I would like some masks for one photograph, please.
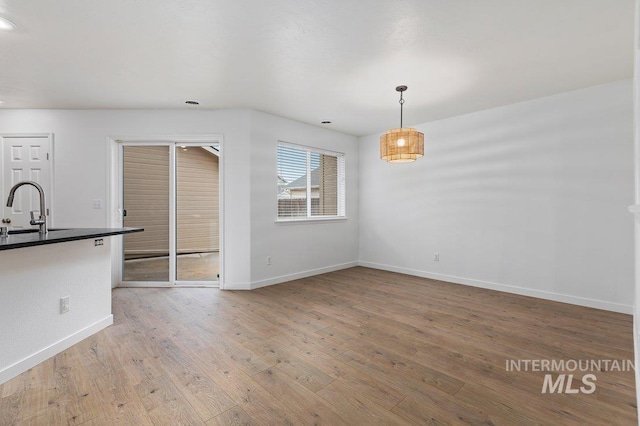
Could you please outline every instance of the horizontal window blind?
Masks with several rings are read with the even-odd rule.
[[[345,213],[345,170],[344,154],[281,142],[277,146],[278,195],[278,219],[297,218],[328,217],[344,217]]]

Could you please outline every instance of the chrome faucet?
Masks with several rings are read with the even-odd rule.
[[[45,201],[45,196],[43,188],[37,183],[30,181],[24,181],[16,184],[10,189],[9,196],[7,202],[7,207],[12,207],[14,200],[15,193],[18,188],[24,185],[30,185],[34,187],[38,190],[40,199],[40,214],[37,220],[34,216],[34,211],[30,211],[30,218],[31,216],[30,225],[39,225],[39,234],[46,234],[47,232],[46,218]]]

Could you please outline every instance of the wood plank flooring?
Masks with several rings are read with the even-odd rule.
[[[633,371],[575,371],[571,388],[579,393],[541,393],[545,372],[506,370],[506,360],[633,360],[631,316],[363,268],[353,268],[248,292],[234,292],[203,288],[149,289],[122,288],[112,291],[115,324],[0,386],[0,425],[301,425],[550,424],[588,424],[637,425]],[[590,372],[596,376],[596,391],[590,394],[580,392],[581,378]]]

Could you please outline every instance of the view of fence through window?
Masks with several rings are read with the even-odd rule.
[[[290,144],[279,143],[277,152],[278,186],[278,218],[292,218],[326,216],[332,217],[344,216],[344,155]]]

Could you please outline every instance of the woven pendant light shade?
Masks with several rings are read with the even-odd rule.
[[[413,128],[396,128],[388,131],[380,137],[380,158],[388,162],[397,163],[414,161],[424,155],[424,134]]]
[[[407,86],[396,86],[396,91],[400,93],[400,128],[391,129],[380,137],[380,158],[388,162],[396,163],[412,162],[424,155],[424,134],[413,128],[403,128],[403,107],[404,101],[403,96],[403,92],[407,90]]]

